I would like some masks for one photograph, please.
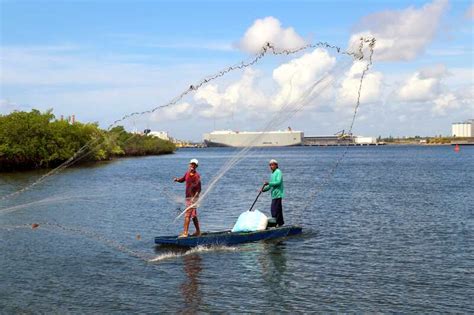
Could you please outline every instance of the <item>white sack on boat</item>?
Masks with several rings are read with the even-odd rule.
[[[267,216],[258,210],[252,211],[247,211],[241,214],[238,219],[233,228],[232,227],[232,232],[245,232],[258,231],[265,230],[267,226],[268,222]]]

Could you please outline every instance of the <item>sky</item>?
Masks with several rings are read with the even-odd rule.
[[[73,115],[81,122],[97,122],[102,128],[130,113],[146,111],[168,103],[192,85],[228,67],[253,58],[268,41],[278,50],[299,48],[311,43],[326,42],[341,47],[342,51],[356,52],[360,36],[376,39],[372,65],[363,82],[359,109],[354,127],[354,134],[369,136],[415,136],[450,135],[451,123],[474,118],[474,8],[471,1],[220,1],[16,1],[0,0],[0,114],[7,114],[15,110],[52,109],[56,117]],[[289,126],[308,135],[333,134],[349,127],[356,103],[360,76],[368,61],[368,49],[363,60],[357,60],[332,49],[311,48],[286,56],[267,55],[252,66],[230,72],[201,86],[170,106],[120,122],[129,130],[149,129],[167,131],[175,138],[200,141],[203,133],[218,129],[249,130],[284,129]]]

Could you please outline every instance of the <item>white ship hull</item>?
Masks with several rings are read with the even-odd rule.
[[[244,147],[250,146],[255,147],[273,147],[296,146],[303,145],[304,133],[300,131],[281,131],[259,132],[246,132],[224,131],[214,131],[210,133],[204,134],[204,143],[208,146]]]

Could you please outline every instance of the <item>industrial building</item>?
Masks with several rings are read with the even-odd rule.
[[[474,137],[474,119],[470,119],[470,120],[463,122],[457,122],[452,124],[452,137]]]

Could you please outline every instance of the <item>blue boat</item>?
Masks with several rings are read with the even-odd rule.
[[[272,239],[280,238],[290,236],[297,235],[302,233],[302,227],[294,225],[292,226],[272,227],[262,231],[246,232],[235,232],[227,231],[202,233],[200,236],[191,236],[180,238],[177,236],[160,236],[155,238],[155,243],[159,245],[167,245],[183,247],[210,246],[215,246],[222,245],[227,246]]]

